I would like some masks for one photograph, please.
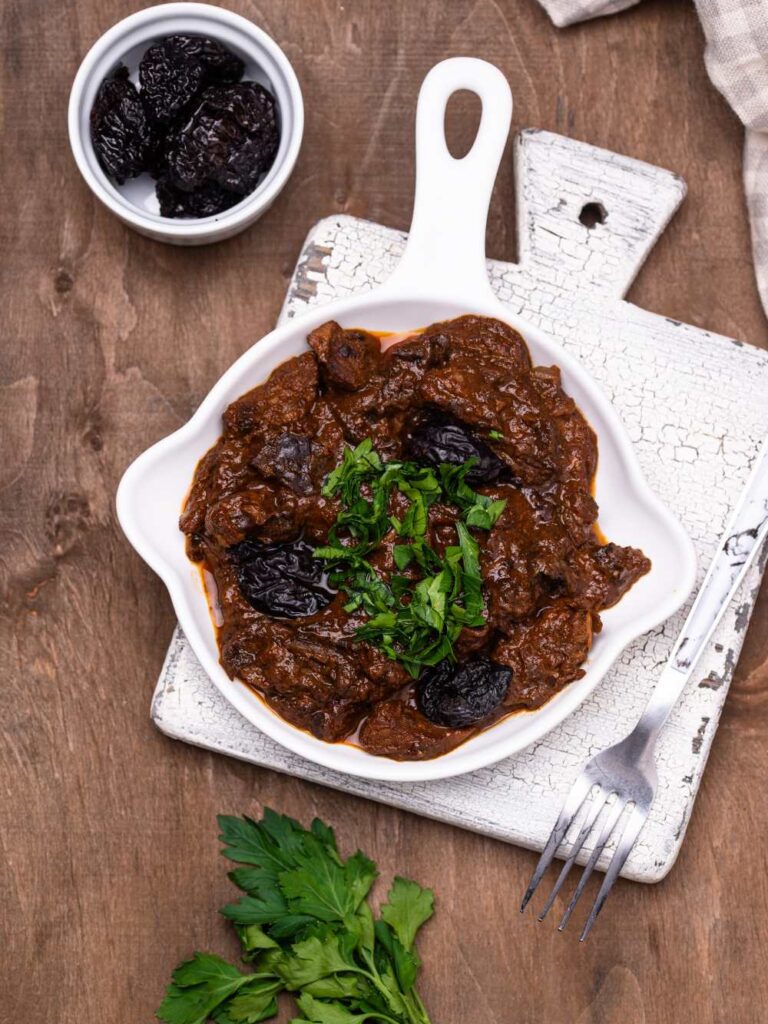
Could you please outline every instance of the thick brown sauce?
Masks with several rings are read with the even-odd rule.
[[[400,759],[437,757],[513,712],[537,708],[581,674],[602,610],[615,603],[651,565],[640,551],[607,543],[597,526],[597,507],[593,499],[597,452],[596,437],[573,401],[563,392],[557,367],[533,367],[521,335],[499,321],[467,316],[407,336],[377,335],[328,323],[309,335],[310,351],[279,366],[266,382],[235,401],[224,413],[224,435],[199,463],[181,520],[190,555],[215,582],[216,600],[209,599],[224,669],[250,686],[283,718],[325,740],[353,742],[369,752]],[[425,417],[438,413],[459,420],[485,439],[491,429],[504,435],[490,444],[507,469],[497,483],[476,487],[483,493],[506,500],[507,507],[491,532],[474,531],[480,545],[487,627],[462,632],[456,647],[460,663],[480,653],[511,669],[512,677],[504,702],[478,725],[465,729],[444,728],[428,721],[416,706],[414,685],[401,665],[353,637],[362,615],[344,613],[342,595],[313,615],[296,619],[275,618],[255,610],[241,592],[229,551],[245,538],[273,544],[303,536],[312,544],[323,544],[340,506],[319,496],[323,481],[348,447],[370,436],[383,459],[403,458],[408,434]],[[456,509],[435,504],[429,511],[429,542],[438,550],[455,540]],[[274,456],[287,437],[300,440],[305,464],[287,466]],[[388,553],[386,537],[379,562],[386,572]]]

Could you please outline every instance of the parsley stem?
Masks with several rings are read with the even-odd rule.
[[[409,1019],[413,1024],[430,1024],[429,1019],[424,1011],[423,1005],[414,988],[409,992],[403,994],[403,999]],[[413,1005],[414,998],[418,1005]]]
[[[388,1000],[391,995],[391,993],[382,980],[371,960],[370,960],[372,971],[367,971],[361,968],[356,969],[357,972],[367,977],[383,996]],[[368,961],[368,957],[366,954],[366,960]]]
[[[415,1024],[430,1024],[429,1018],[426,1012],[426,1009],[415,988],[410,990],[406,995],[406,1005],[412,1001],[416,1004],[415,1010],[416,1016],[412,1018]]]
[[[410,1024],[431,1024],[421,1001],[415,991],[411,989],[411,993],[400,991],[400,996],[403,1002]],[[362,971],[371,981],[387,1001],[391,994],[389,990],[381,979],[375,964],[372,954],[367,950],[362,949],[361,952],[364,960],[369,964],[371,971]],[[417,999],[419,1009],[412,1006],[411,994]],[[381,1017],[390,1021],[391,1018]]]

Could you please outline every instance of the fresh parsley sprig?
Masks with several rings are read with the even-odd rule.
[[[225,856],[240,865],[228,876],[245,894],[238,902],[224,907],[221,912],[234,924],[243,948],[243,960],[254,968],[247,973],[211,953],[198,953],[177,968],[156,1016],[167,1024],[254,1024],[277,1015],[277,995],[284,990],[294,994],[301,1014],[292,1024],[362,1024],[369,1021],[385,1024],[429,1024],[429,1018],[414,986],[421,964],[414,947],[416,932],[433,914],[433,893],[412,881],[396,877],[376,919],[366,898],[378,874],[375,865],[359,851],[345,860],[340,857],[332,829],[316,819],[307,831],[294,820],[266,809],[261,822],[245,817],[219,817]]]
[[[377,647],[394,660],[400,661],[415,679],[424,667],[454,656],[453,647],[462,629],[484,626],[479,548],[468,528],[491,530],[506,506],[505,500],[494,500],[471,489],[465,478],[477,461],[473,458],[458,466],[442,464],[437,471],[411,462],[382,462],[369,437],[353,449],[346,449],[341,463],[330,473],[322,490],[323,496],[340,498],[341,509],[328,537],[328,544],[315,549],[315,555],[331,563],[330,583],[347,594],[346,612],[363,611],[369,618],[356,632],[356,637]],[[459,545],[447,546],[442,557],[427,543],[429,507],[438,501],[454,505],[460,510],[456,525]],[[367,559],[391,530],[401,542],[392,547],[393,571],[386,580]],[[391,495],[397,489],[409,502],[400,518],[389,512]]]

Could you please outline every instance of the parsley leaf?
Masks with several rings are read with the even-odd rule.
[[[366,991],[361,985],[360,977],[350,974],[335,974],[305,985],[302,991],[321,998],[340,999],[348,999],[362,997]]]
[[[244,975],[235,967],[214,954],[196,952],[192,960],[184,962],[175,969],[172,976],[173,980],[157,1013],[158,1018],[168,1024],[202,1024],[209,1019],[213,1011],[248,981],[248,975]]]
[[[359,850],[344,862],[345,880],[352,896],[352,901],[356,909],[362,904],[378,875],[375,864]]]
[[[412,944],[416,931],[432,913],[432,892],[402,878],[396,878],[377,920],[366,900],[377,874],[375,865],[359,851],[345,860],[340,856],[332,830],[316,819],[307,831],[291,818],[266,810],[262,819],[220,817],[223,854],[240,865],[229,876],[247,895],[221,911],[233,921],[243,948],[243,959],[252,965],[253,973],[245,973],[212,953],[198,953],[177,968],[156,1016],[167,1024],[256,1024],[277,1015],[277,996],[283,991],[295,992],[301,1015],[296,1021],[309,1021],[313,1024],[363,1024],[368,1020],[386,1024],[430,1024],[414,986],[421,964]],[[433,584],[444,597],[443,584]]]
[[[336,1001],[332,1002],[322,1001],[305,992],[298,998],[298,1004],[304,1017],[295,1019],[290,1024],[305,1024],[306,1020],[315,1024],[362,1024],[366,1021],[383,1019],[380,1014],[375,1011],[368,1011],[356,1012],[345,1007],[343,1003]]]
[[[295,914],[289,911],[287,901],[276,891],[268,898],[248,896],[242,898],[236,903],[227,905],[221,909],[222,915],[237,925],[244,926],[270,924],[272,936],[278,938],[290,937],[302,932],[305,927],[313,922],[314,918],[310,915]]]
[[[352,958],[350,942],[354,937],[347,934],[341,936],[330,934],[323,939],[312,937],[293,945],[291,952],[275,963],[276,969],[288,989],[295,990],[339,972],[357,972],[359,969]]]
[[[237,868],[230,873],[231,880],[249,895],[221,909],[224,916],[241,926],[272,925],[272,934],[284,937],[296,934],[313,921],[347,921],[354,915],[376,877],[375,866],[359,852],[344,862],[339,857],[333,832],[320,822],[314,821],[310,832],[303,831],[292,819],[267,811],[261,824],[248,819],[219,818],[226,857],[251,866]]]
[[[277,1011],[276,993],[282,989],[281,980],[255,978],[246,982],[237,994],[226,1002],[214,1015],[214,1020],[219,1024],[253,1024],[270,1018],[276,1015]]]
[[[420,962],[416,954],[406,949],[388,925],[383,921],[377,921],[375,927],[376,937],[380,944],[388,953],[394,968],[394,973],[398,983],[404,992],[410,991],[414,984],[420,967]]]
[[[434,914],[434,894],[431,890],[420,887],[416,882],[397,876],[388,894],[387,902],[381,906],[381,918],[390,925],[405,949],[411,951],[417,930]]]
[[[257,924],[244,925],[237,929],[240,940],[246,953],[252,953],[267,949],[278,948],[278,943],[267,935],[265,931]]]
[[[353,896],[347,885],[343,870],[332,860],[326,858],[317,861],[313,861],[295,870],[281,873],[280,884],[283,892],[297,911],[327,922],[342,921],[355,910]]]

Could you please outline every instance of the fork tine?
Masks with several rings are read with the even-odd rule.
[[[599,858],[602,853],[607,842],[615,828],[625,808],[626,804],[617,796],[616,800],[609,812],[604,823],[598,840],[587,862],[574,892],[558,927],[559,932],[565,928],[576,905],[581,896]]]
[[[616,851],[613,856],[596,899],[580,937],[581,943],[585,940],[634,844],[646,820],[648,811],[643,811],[635,805],[622,831]]]
[[[519,909],[523,912],[534,893],[568,830],[574,818],[592,789],[593,784],[583,774],[578,777],[567,798],[538,862]]]
[[[610,792],[606,792],[598,788],[591,801],[587,807],[585,817],[578,834],[574,841],[573,845],[538,919],[543,921],[553,904],[575,861],[584,843],[594,826],[605,805]]]

